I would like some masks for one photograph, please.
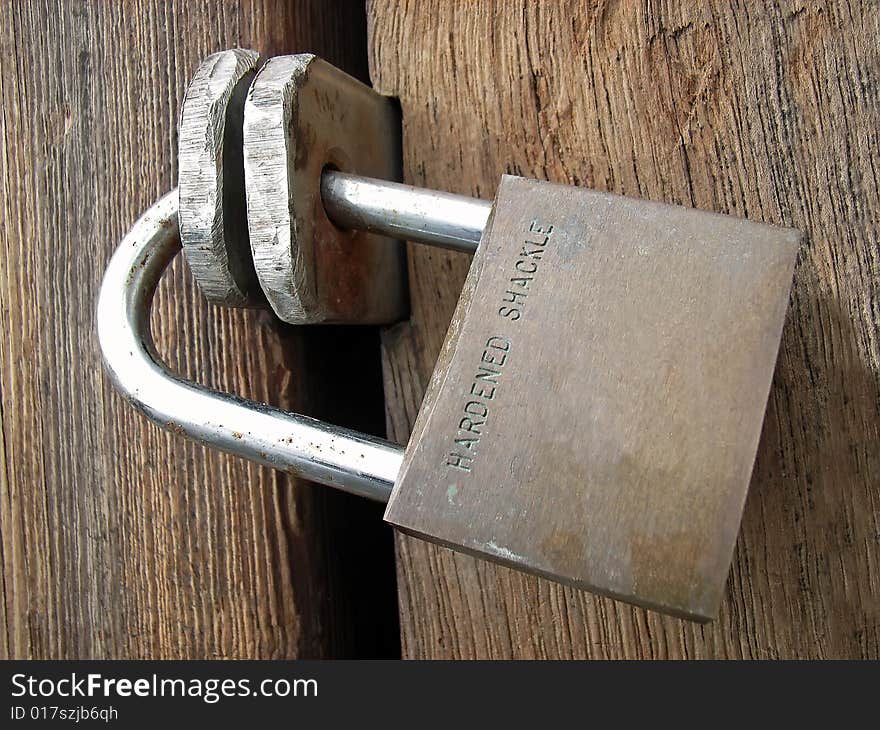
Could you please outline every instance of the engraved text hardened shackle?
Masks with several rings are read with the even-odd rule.
[[[799,236],[796,231],[678,207],[505,175],[493,203],[389,182],[399,178],[399,119],[391,102],[311,54],[284,56],[263,63],[255,52],[237,49],[211,55],[200,65],[187,91],[179,129],[179,186],[142,215],[114,253],[104,276],[97,311],[98,333],[106,367],[118,391],[156,423],[206,445],[388,504],[385,519],[400,529],[446,546],[588,590],[691,619],[711,620],[721,601],[770,389]],[[234,306],[267,304],[289,323],[391,323],[406,315],[405,264],[401,243],[386,236],[477,253],[406,451],[392,443],[198,386],[167,371],[152,346],[149,321],[153,290],[182,242],[189,265],[209,300]]]

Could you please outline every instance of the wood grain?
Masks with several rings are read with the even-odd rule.
[[[0,310],[5,328],[0,343],[2,406],[0,513],[3,600],[0,604],[0,656],[20,658],[141,657],[145,658],[308,657],[377,652],[385,623],[358,605],[380,628],[358,640],[353,590],[340,564],[350,561],[381,585],[381,552],[358,558],[363,548],[335,535],[341,527],[361,535],[363,508],[275,473],[208,450],[157,429],[116,397],[101,371],[93,322],[97,286],[108,256],[138,214],[174,184],[177,115],[187,80],[205,54],[231,46],[255,47],[267,54],[308,49],[365,78],[365,43],[361,4],[265,1],[168,3],[143,0],[120,3],[85,2],[3,3],[0,13],[0,88],[3,170],[0,180]],[[342,410],[319,393],[326,383],[309,372],[333,343],[287,329],[281,335],[269,315],[208,307],[180,261],[163,283],[155,309],[158,345],[176,371],[210,385],[280,406],[299,406],[317,414]],[[357,388],[380,393],[367,365],[349,388],[333,386],[340,400],[356,396]],[[346,342],[366,360],[377,335],[349,333]]]
[[[404,116],[404,170],[408,182],[489,198],[504,171],[793,226],[805,234],[754,474],[719,620],[703,627],[562,587],[409,538],[398,538],[398,579],[404,655],[410,657],[660,658],[665,657],[880,657],[880,290],[880,257],[877,240],[880,60],[875,40],[880,32],[880,8],[864,3],[748,3],[734,9],[723,3],[504,2],[463,4],[375,0],[368,5],[371,75],[380,92],[399,97]],[[410,261],[413,319],[384,336],[384,364],[389,428],[400,443],[408,437],[468,266],[465,256],[412,247]]]

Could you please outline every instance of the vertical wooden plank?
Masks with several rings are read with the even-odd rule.
[[[0,656],[23,658],[124,657],[166,658],[237,657],[264,658],[329,656],[356,652],[351,600],[337,564],[352,557],[358,546],[329,544],[341,502],[284,476],[207,450],[160,431],[116,397],[101,371],[92,315],[98,286],[108,256],[139,213],[175,184],[176,118],[187,80],[205,54],[231,46],[253,47],[267,54],[311,50],[364,79],[366,67],[363,10],[361,3],[257,0],[164,3],[151,0],[111,3],[79,1],[38,3],[4,2],[0,10],[0,93],[3,172],[0,176],[0,306],[5,332],[0,341],[2,591]],[[178,372],[212,386],[284,407],[305,406],[317,414],[332,409],[320,395],[305,397],[323,382],[307,370],[315,351],[307,334],[278,330],[268,315],[207,307],[181,261],[162,284],[155,310],[158,346]],[[378,390],[367,374],[357,385]],[[355,346],[372,346],[366,333]]]
[[[880,650],[880,268],[877,241],[880,58],[877,51],[880,11],[872,4],[776,2],[733,8],[723,3],[651,3],[501,2],[461,5],[374,0],[368,6],[371,74],[380,92],[399,97],[404,114],[404,169],[409,182],[489,198],[503,171],[794,226],[805,234],[758,457],[721,617],[711,625],[699,626],[579,593],[413,540],[398,538],[398,578],[404,654],[410,657],[878,657]],[[410,265],[413,319],[386,334],[384,360],[389,426],[400,443],[409,433],[468,265],[467,257],[412,247]]]

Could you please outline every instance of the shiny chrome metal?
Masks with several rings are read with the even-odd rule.
[[[402,463],[403,448],[389,442],[213,390],[179,378],[164,366],[154,347],[150,329],[150,313],[155,289],[166,267],[180,249],[178,221],[178,192],[175,188],[144,213],[121,242],[105,271],[97,307],[97,332],[106,369],[119,393],[159,426],[209,446],[324,484],[379,501],[387,501]],[[469,252],[475,251],[491,210],[490,202],[327,170],[322,176],[322,195],[329,217],[338,225],[387,234],[397,238]]]
[[[162,427],[212,447],[343,490],[380,501],[386,502],[401,465],[403,449],[389,442],[216,391],[179,378],[164,366],[154,348],[150,331],[150,313],[154,291],[165,268],[180,249],[178,225],[178,191],[174,189],[143,214],[117,248],[105,272],[97,307],[97,332],[105,366],[116,387],[129,402]]]
[[[473,253],[476,249],[492,208],[491,202],[458,195],[353,175],[331,170],[324,170],[321,183],[321,193],[325,209],[331,220],[341,227],[380,233],[396,238]]]

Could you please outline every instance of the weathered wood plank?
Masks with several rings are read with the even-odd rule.
[[[123,657],[174,658],[323,656],[356,652],[354,607],[337,564],[361,552],[343,541],[328,543],[341,502],[276,473],[210,451],[158,430],[115,396],[101,372],[92,319],[97,288],[110,252],[139,213],[174,184],[177,115],[187,80],[206,53],[232,46],[254,47],[268,54],[310,49],[363,78],[366,67],[363,10],[359,2],[257,1],[166,4],[144,0],[121,3],[84,2],[4,3],[0,12],[0,88],[3,170],[0,180],[0,310],[6,331],[0,340],[2,584],[0,656],[24,658]],[[313,394],[323,381],[300,373],[315,354],[308,335],[278,332],[268,315],[207,307],[180,261],[163,284],[155,309],[159,348],[178,371],[216,387],[283,406],[310,404],[313,413],[332,407]],[[382,561],[374,554],[360,563],[367,572]]]
[[[490,197],[503,171],[789,225],[805,233],[755,471],[719,621],[702,627],[570,590],[411,539],[398,538],[398,578],[404,655],[414,657],[880,657],[880,261],[877,240],[880,59],[875,39],[880,31],[880,9],[870,4],[784,2],[733,9],[722,3],[549,3],[497,2],[480,6],[374,0],[368,7],[371,73],[378,90],[400,98],[404,113],[404,174],[415,184]],[[468,265],[467,257],[412,247],[410,262],[413,319],[386,334],[384,359],[389,428],[401,443],[407,439]]]

